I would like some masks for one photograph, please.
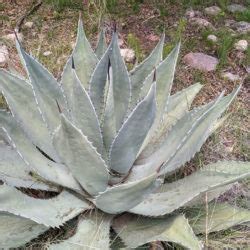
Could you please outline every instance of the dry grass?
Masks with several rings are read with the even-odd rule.
[[[128,5],[121,1],[119,5],[113,8],[113,12],[103,16],[103,10],[99,9],[98,4],[86,6],[83,16],[86,32],[94,46],[96,42],[98,28],[102,20],[109,36],[111,32],[111,22],[115,19],[118,24],[121,38],[124,42],[124,47],[134,42],[127,40],[129,33],[140,43],[140,50],[136,53],[144,58],[156,44],[162,30],[166,27],[166,41],[170,43],[164,48],[166,53],[181,35],[183,45],[177,70],[173,93],[198,81],[203,84],[203,89],[197,97],[193,106],[203,104],[214,98],[224,89],[228,94],[237,84],[226,81],[220,77],[220,70],[229,70],[240,75],[245,82],[237,99],[229,110],[230,116],[222,127],[209,139],[191,162],[181,171],[181,175],[188,175],[198,168],[208,163],[224,159],[249,161],[249,140],[247,136],[249,132],[249,116],[248,112],[249,108],[247,88],[247,75],[245,67],[249,65],[247,54],[239,55],[231,48],[227,48],[226,63],[218,71],[210,73],[204,73],[191,69],[184,65],[181,59],[185,53],[192,51],[196,52],[201,51],[213,55],[217,55],[216,48],[208,45],[204,38],[204,30],[199,30],[182,21],[181,32],[178,33],[178,25],[187,7],[180,2],[176,3],[169,1],[159,1],[163,4],[156,4],[157,1],[147,1],[137,7],[132,4]],[[25,48],[39,59],[58,78],[71,51],[75,41],[78,16],[79,10],[66,8],[60,11],[53,9],[53,5],[43,3],[39,10],[25,20],[34,22],[34,26],[30,29],[23,27],[24,43]],[[31,0],[24,0],[16,5],[10,1],[0,0],[0,14],[1,18],[0,43],[7,44],[10,54],[10,58],[6,68],[10,67],[19,72],[23,73],[14,45],[10,42],[4,41],[1,37],[12,32],[18,20],[30,6]],[[218,239],[225,244],[237,244],[248,233],[243,226],[240,231],[239,229],[221,234],[209,235],[208,241],[218,245]],[[47,234],[40,237],[41,243],[55,240],[64,236],[66,231],[56,229]],[[218,28],[223,23],[223,19],[219,20],[209,19]],[[51,55],[47,57],[42,54],[46,51],[52,51]],[[71,231],[75,224],[71,222],[64,227],[70,227]],[[28,246],[40,246],[39,240]],[[194,7],[201,10],[203,6],[198,4]],[[0,105],[4,101],[0,98]],[[223,18],[231,18],[230,15]]]

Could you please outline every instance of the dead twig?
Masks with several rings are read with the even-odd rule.
[[[21,27],[25,19],[34,12],[41,6],[43,2],[42,0],[38,0],[38,2],[36,4],[32,5],[30,9],[22,16],[21,16],[17,22],[15,29],[15,30],[18,34],[21,30]]]

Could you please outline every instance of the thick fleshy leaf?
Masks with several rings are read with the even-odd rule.
[[[105,33],[104,29],[102,29],[99,35],[99,37],[96,50],[95,53],[100,60],[101,58],[105,52],[107,48],[106,40],[105,37]]]
[[[127,70],[126,66],[121,55],[120,50],[118,43],[118,36],[116,32],[113,35],[111,43],[113,44],[112,51],[112,52],[110,56],[110,60],[112,69],[113,92],[114,104],[114,109],[116,124],[116,130],[118,131],[120,128],[126,116],[131,96],[131,84],[129,76]]]
[[[191,225],[193,229],[196,234],[203,233],[209,233],[228,229],[228,228],[250,221],[250,210],[238,207],[225,203],[218,203],[214,202],[209,204],[207,212],[204,206],[190,211],[189,220]]]
[[[234,99],[238,93],[241,87],[236,88],[231,94],[223,98],[219,101],[215,103],[214,107],[210,110],[205,111],[204,115],[202,114],[195,123],[190,129],[184,136],[183,141],[178,144],[177,149],[166,161],[163,167],[162,166],[161,174],[165,174],[175,170],[184,164],[188,161],[194,156],[196,152],[198,152],[203,144],[206,140],[211,134],[211,129],[214,125],[231,103]],[[175,133],[176,129],[173,129],[170,134]],[[178,129],[178,126],[175,127]],[[184,121],[185,123],[185,118]]]
[[[130,106],[134,107],[138,101],[141,89],[146,78],[154,69],[159,64],[162,59],[162,54],[165,37],[165,34],[163,34],[160,40],[154,49],[149,56],[132,70],[130,72],[131,83],[132,93],[132,97]]]
[[[61,250],[70,249],[79,250],[98,249],[109,250],[109,237],[110,225],[112,216],[102,213],[98,211],[91,211],[90,213],[86,213],[82,215],[79,221],[75,234],[67,240],[48,246],[48,250]]]
[[[65,96],[63,91],[58,83],[51,73],[45,68],[36,60],[31,56],[27,54],[21,46],[18,40],[16,43],[17,49],[27,72],[32,88],[34,97],[37,105],[36,105],[44,122],[45,122],[47,127],[50,130],[51,134],[60,122],[60,112],[57,106],[67,114],[67,104]]]
[[[26,243],[35,238],[39,235],[46,231],[48,229],[46,226],[38,224],[28,219],[13,215],[5,213],[0,213],[0,248],[4,248],[5,249],[21,247],[22,246]],[[1,186],[0,189],[1,191]]]
[[[61,120],[61,125],[55,133],[54,138],[54,144],[57,151],[62,160],[68,167],[84,189],[91,195],[96,195],[100,192],[104,191],[108,187],[109,174],[105,163],[101,156],[93,146],[86,136],[82,132],[66,119],[63,114]]]
[[[30,168],[26,165],[22,159],[14,149],[10,146],[6,144],[2,141],[0,141],[0,180],[3,180],[2,181],[10,186],[21,187],[43,190],[56,190],[55,187],[50,186],[37,180],[30,175]]]
[[[61,82],[62,86],[65,91],[65,94],[69,104],[72,100],[72,76],[71,72],[72,68],[72,58],[74,59],[74,63],[76,71],[77,74],[80,80],[84,87],[88,90],[89,85],[89,81],[96,64],[97,64],[98,60],[87,39],[84,31],[82,22],[79,18],[76,43],[75,47],[64,68],[61,78]]]
[[[113,38],[108,48],[96,66],[96,67],[91,77],[90,82],[90,96],[94,106],[97,114],[100,121],[102,121],[103,117],[104,110],[106,105],[105,94],[105,90],[107,87],[107,81],[108,73],[110,65],[110,55],[111,55],[114,43],[114,39]],[[112,74],[110,74],[109,73],[110,77],[112,77]],[[112,86],[112,92],[113,90],[113,84]],[[113,98],[113,93],[111,97]]]
[[[153,78],[155,74],[156,76],[156,97],[157,109],[156,118],[154,123],[146,139],[145,140],[141,150],[145,148],[146,145],[150,142],[161,123],[162,121],[163,115],[166,111],[166,106],[168,106],[169,99],[172,86],[174,77],[175,69],[177,61],[180,48],[180,43],[178,43],[178,44],[171,52],[164,61],[163,61],[157,66],[156,71],[156,72],[153,71],[147,78],[144,83],[144,85],[141,92],[145,93],[144,87],[145,85],[147,90],[148,89]]]
[[[123,124],[111,146],[110,156],[110,160],[111,168],[115,171],[121,174],[127,174],[129,170],[132,166],[135,160],[143,142],[154,121],[156,111],[155,94],[155,84],[153,84],[148,94],[136,107]]]
[[[83,133],[93,145],[97,150],[102,155],[103,145],[103,141],[100,126],[96,112],[91,100],[87,92],[81,83],[79,79],[76,74],[75,70],[72,70],[73,90],[72,108],[70,106],[72,117],[72,123],[76,125]]]
[[[147,216],[158,216],[170,213],[179,208],[188,205],[192,200],[202,196],[206,192],[214,189],[221,186],[229,184],[241,179],[246,178],[250,176],[250,163],[240,162],[226,162],[218,162],[207,166],[194,173],[191,175],[172,183],[167,183],[162,185],[157,192],[151,194],[141,203],[137,206],[131,209],[130,212]]]
[[[115,137],[117,129],[116,128],[116,121],[115,116],[114,101],[113,90],[113,86],[112,75],[109,82],[108,82],[106,99],[105,103],[105,107],[103,121],[102,127],[103,137],[103,141],[107,152],[111,151],[110,150],[110,147]],[[112,70],[110,67],[110,71]]]
[[[218,119],[226,109],[238,93],[239,87],[229,95],[223,98],[222,95],[215,101],[201,107],[193,110],[182,117],[173,127],[168,134],[167,138],[159,149],[149,157],[135,162],[144,165],[134,168],[134,173],[130,176],[138,176],[141,174],[145,175],[150,174],[155,171],[160,167],[161,169],[160,174],[164,175],[172,172],[176,170],[193,157],[197,151],[199,151],[202,145],[211,133],[211,129]]]
[[[109,188],[105,191],[97,196],[94,202],[97,207],[103,211],[111,214],[115,214],[123,212],[135,206],[143,200],[144,200],[146,196],[152,192],[156,188],[162,183],[158,180],[156,180],[156,175],[152,175],[148,177],[139,181],[122,184]]]
[[[40,114],[36,104],[35,99],[33,95],[32,87],[29,83],[24,80],[13,75],[4,70],[0,70],[0,91],[2,91],[4,96],[7,101],[9,107],[16,120],[17,120],[27,136],[29,137],[34,144],[53,159],[57,161],[58,158],[54,149],[52,145],[52,140],[47,127]]]
[[[58,227],[62,225],[67,221],[73,218],[79,214],[84,211],[93,208],[88,202],[78,198],[66,191],[62,191],[59,195],[53,198],[49,199],[38,199],[30,197],[14,188],[4,185],[0,185],[0,199],[1,201],[0,212],[6,212],[26,218],[43,225],[50,227]]]
[[[165,114],[164,112],[162,122],[160,125],[157,131],[155,131],[155,135],[152,137],[151,141],[140,154],[139,159],[147,158],[148,157],[154,152],[163,144],[166,139],[168,135],[168,133],[172,126],[182,117],[187,113],[190,108],[192,102],[195,97],[202,87],[202,85],[198,83],[194,84],[189,87],[182,90],[171,96],[170,95],[168,106],[166,109]]]
[[[0,111],[0,127],[3,132],[5,139],[15,150],[29,168],[32,173],[38,175],[39,179],[44,179],[44,180],[52,183],[61,185],[69,188],[77,190],[81,190],[81,188],[67,168],[64,165],[56,163],[50,160],[40,153],[24,134],[14,119],[7,113],[3,111]]]
[[[182,215],[175,216],[171,216],[167,218],[153,218],[139,217],[135,215],[125,214],[114,219],[112,226],[118,235],[128,247],[134,248],[153,241],[158,241],[173,242],[178,244],[186,248],[194,250],[201,249],[201,245],[192,230],[189,224],[187,219]]]

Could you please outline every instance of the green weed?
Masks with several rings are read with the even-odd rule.
[[[129,33],[127,39],[128,46],[131,48],[135,51],[136,59],[138,62],[142,60],[143,59],[143,55],[139,39],[133,34],[131,33]]]
[[[242,12],[236,12],[235,15],[235,19],[238,21],[243,21],[250,22],[250,9],[246,10]]]

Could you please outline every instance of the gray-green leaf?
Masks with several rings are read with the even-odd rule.
[[[156,109],[155,96],[155,84],[153,84],[148,94],[136,107],[130,114],[128,118],[124,123],[121,128],[113,142],[111,146],[110,155],[110,160],[111,168],[115,171],[121,174],[127,174],[129,170],[132,166],[135,160],[143,142],[154,121]]]
[[[149,56],[132,70],[130,72],[131,83],[132,93],[132,97],[130,106],[133,107],[135,106],[137,101],[138,101],[141,89],[143,85],[145,79],[154,69],[159,64],[162,59],[162,54],[165,37],[165,34],[163,34],[160,40],[154,49]]]
[[[229,184],[241,179],[246,178],[250,176],[250,163],[240,162],[226,162],[218,162],[207,166],[194,173],[191,175],[172,183],[167,183],[161,186],[157,192],[151,194],[141,203],[135,207],[130,210],[130,212],[147,216],[158,216],[170,213],[177,209],[181,207],[189,204],[192,200],[202,196],[206,192],[215,188]]]
[[[32,142],[53,159],[57,162],[58,157],[54,149],[52,144],[52,140],[47,127],[40,114],[32,91],[32,87],[29,83],[24,80],[17,77],[3,70],[0,70],[0,91],[2,91],[8,103],[8,105],[12,113],[15,117],[26,134],[31,140]]]
[[[74,235],[68,239],[59,243],[50,245],[48,248],[50,250],[63,250],[68,249],[81,250],[98,249],[109,250],[109,238],[110,224],[112,216],[100,212],[96,211],[92,211],[81,216],[76,231]]]
[[[126,245],[129,247],[135,248],[144,244],[154,241],[158,241],[173,242],[178,244],[184,247],[189,249],[196,250],[201,249],[201,245],[191,228],[189,224],[187,219],[182,215],[175,216],[171,216],[167,218],[155,218],[139,217],[135,215],[128,214],[124,214],[115,219],[112,226],[116,232]]]
[[[47,127],[50,130],[51,134],[60,122],[60,113],[58,107],[66,113],[68,112],[66,99],[63,91],[58,83],[51,73],[36,60],[25,52],[21,46],[18,41],[16,43],[17,49],[25,67],[29,77],[37,107],[41,116]]]
[[[99,37],[96,50],[95,53],[100,60],[101,58],[105,52],[107,48],[107,46],[105,38],[105,33],[104,29],[102,29],[99,35]]]
[[[35,238],[39,235],[46,231],[48,229],[46,226],[38,224],[28,219],[13,215],[5,213],[0,213],[0,248],[8,249],[11,248],[17,248],[22,246],[26,243]],[[1,191],[1,186],[0,189]]]
[[[138,181],[122,184],[109,188],[104,192],[99,194],[94,201],[95,205],[103,211],[112,214],[120,213],[126,211],[131,208],[135,206],[143,200],[145,199],[145,197],[159,186],[161,182],[156,179],[156,175],[151,175],[144,179]]]
[[[28,196],[15,188],[9,187],[5,185],[0,185],[0,198],[1,202],[0,211],[2,212],[6,212],[26,218],[27,218],[39,224],[44,225],[48,227],[58,227],[62,225],[67,221],[73,218],[82,212],[93,207],[86,201],[80,199],[66,191],[62,191],[59,195],[53,198],[49,199],[38,199]]]
[[[61,120],[61,125],[54,135],[54,144],[57,151],[62,160],[68,167],[84,189],[92,195],[96,195],[100,192],[104,191],[108,187],[109,174],[105,163],[101,156],[93,146],[86,136],[82,132],[66,119],[63,114]]]
[[[208,211],[206,211],[205,206],[198,209],[193,210],[190,211],[192,215],[188,216],[190,221],[191,226],[196,234],[203,233],[208,233],[215,232],[228,229],[228,228],[250,221],[250,210],[238,207],[225,203],[221,203],[211,202],[208,207]]]

